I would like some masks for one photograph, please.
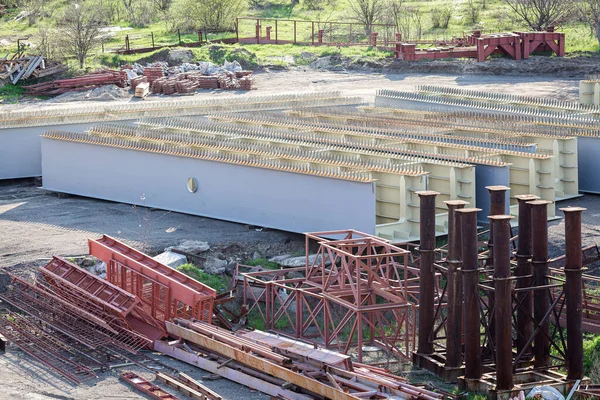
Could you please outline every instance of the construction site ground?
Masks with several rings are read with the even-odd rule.
[[[54,255],[74,256],[87,254],[87,238],[107,234],[123,240],[134,246],[142,246],[152,254],[187,239],[206,241],[226,257],[239,258],[241,254],[266,253],[292,253],[302,247],[303,239],[300,235],[177,213],[73,196],[62,196],[39,189],[33,180],[0,181],[0,267],[40,263]],[[340,90],[349,95],[373,96],[376,88],[411,89],[416,85],[431,84],[464,87],[475,90],[494,91],[575,101],[578,93],[578,80],[542,77],[508,76],[393,75],[305,71],[263,72],[256,75],[258,90],[233,95],[245,95],[322,90]],[[0,356],[0,379],[3,383],[3,392],[0,398],[39,399],[132,399],[143,397],[118,380],[118,372],[113,371],[102,374],[102,378],[94,385],[71,386],[14,347],[9,346],[7,354]],[[600,199],[595,195],[586,195],[579,198],[569,200],[557,206],[580,206],[588,208],[583,217],[583,246],[598,243],[600,236]],[[226,399],[244,398],[249,399],[267,398],[267,396],[223,379],[211,381],[199,379]],[[550,234],[550,256],[558,256],[564,252],[564,222],[558,220],[551,223]],[[162,356],[160,361],[169,363],[196,378],[201,378],[209,373]],[[413,377],[419,381],[438,381],[431,375],[425,373]],[[77,155],[72,155],[74,168],[80,162],[96,162],[101,169],[102,160],[77,160]],[[148,379],[152,376],[137,368],[131,368]],[[211,96],[216,94],[207,91],[196,96]],[[20,107],[39,107],[40,103]],[[256,190],[271,190],[264,186]],[[216,95],[232,95],[220,92]],[[9,283],[3,280],[1,286]]]

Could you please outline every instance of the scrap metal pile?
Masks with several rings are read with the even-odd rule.
[[[31,78],[40,78],[64,72],[67,70],[67,66],[61,63],[45,60],[43,56],[33,56],[19,57],[18,53],[7,59],[0,59],[0,79],[8,79],[15,85],[17,82]]]
[[[443,399],[445,395],[412,385],[387,369],[351,362],[351,356],[321,348],[317,344],[288,339],[262,331],[241,329],[235,332],[212,325],[214,303],[221,302],[215,291],[111,237],[88,240],[90,254],[107,263],[106,278],[101,278],[62,258],[56,257],[35,271],[14,267],[4,271],[12,278],[8,290],[0,294],[0,299],[9,306],[0,311],[0,332],[9,342],[71,382],[77,384],[99,376],[100,372],[132,363],[151,371],[157,365],[167,369],[157,374],[153,384],[132,372],[121,373],[121,379],[154,398],[177,398],[156,384],[161,383],[193,398],[220,400],[220,396],[187,376],[143,355],[140,350],[149,348],[271,395],[284,398],[305,400],[325,398],[348,399],[380,398]],[[308,297],[303,300],[296,294],[296,299],[317,308],[309,309],[309,318],[316,327],[334,317],[321,314],[323,306],[334,311],[341,307],[346,309],[346,316],[331,337],[343,344],[343,328],[353,326],[352,331],[365,332],[364,341],[408,358],[414,334],[414,323],[406,320],[414,318],[414,307],[407,300],[416,289],[414,280],[406,264],[407,251],[392,246],[384,240],[354,231],[342,231],[347,237],[340,241],[324,241],[322,251],[337,251],[336,259],[351,251],[357,253],[353,257],[307,265],[311,282],[334,276],[325,288],[305,288]],[[353,283],[345,280],[350,269],[359,271],[360,280]],[[345,346],[357,346],[362,355],[362,339],[353,342],[351,333]],[[370,294],[369,306],[363,307],[360,299]],[[307,235],[307,240],[323,239],[315,234]],[[330,303],[323,290],[335,295]],[[393,318],[404,321],[394,328]],[[377,304],[382,298],[386,298],[389,304]],[[355,304],[343,304],[355,297]],[[313,301],[320,296],[321,306]],[[311,323],[303,322],[306,329]],[[289,309],[287,302],[282,309]]]
[[[213,373],[232,378],[252,388],[257,388],[273,397],[301,400],[320,398],[355,400],[361,398],[374,398],[385,399],[400,398],[423,399],[443,399],[444,395],[408,384],[405,379],[394,375],[385,369],[352,362],[349,356],[317,348],[315,346],[260,331],[239,331],[235,333],[198,321],[189,321],[177,319],[173,323],[167,322],[167,329],[170,334],[181,339],[172,343],[160,342],[155,345],[156,349],[173,357],[200,367]]]
[[[127,76],[124,71],[108,70],[104,70],[100,72],[92,73],[77,77],[57,80],[35,84],[34,85],[24,86],[27,95],[44,96],[59,95],[67,92],[80,91],[84,91],[102,86],[114,84],[120,87],[127,87]]]

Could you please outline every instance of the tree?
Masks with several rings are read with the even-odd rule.
[[[151,22],[151,17],[153,13],[153,7],[156,5],[150,0],[122,0],[124,6],[128,14],[129,18],[130,24],[134,26],[142,26]]]
[[[590,26],[591,32],[595,35],[600,45],[600,0],[580,0],[577,5],[578,7],[578,15],[581,20],[586,22]]]
[[[247,5],[246,0],[205,0],[201,1],[195,0],[178,0],[173,4],[175,13],[179,18],[178,27],[185,29],[206,29],[219,31],[230,30],[234,29],[235,18],[245,12]]]
[[[29,26],[31,26],[35,24],[43,9],[44,4],[44,0],[18,0],[18,4],[25,13],[26,11],[28,20]]]
[[[535,31],[542,31],[548,27],[569,16],[572,10],[572,6],[573,2],[568,0],[504,0],[517,17],[527,24],[529,28]]]
[[[384,11],[385,7],[384,0],[350,0],[350,6],[355,18],[365,27],[365,31],[369,36],[371,32],[371,25],[377,21],[382,15]]]
[[[98,8],[88,2],[84,2],[80,4],[75,4],[67,8],[60,20],[61,32],[65,50],[77,57],[81,68],[83,68],[87,54],[98,42],[98,38],[102,25],[102,16]]]
[[[479,7],[475,0],[466,0],[463,11],[464,15],[466,18],[468,23],[471,24],[475,24],[479,21],[480,11]]]
[[[388,0],[386,7],[386,14],[391,17],[392,21],[396,26],[397,33],[401,33],[399,21],[402,13],[403,4],[403,0]]]

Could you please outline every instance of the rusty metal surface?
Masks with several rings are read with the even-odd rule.
[[[532,258],[534,286],[541,287],[548,285],[549,268],[547,263],[548,259],[548,237],[547,206],[550,202],[543,200],[535,200],[527,203],[531,206],[532,226]],[[548,367],[551,365],[550,354],[550,345],[549,336],[550,330],[549,321],[545,316],[550,304],[549,290],[535,290],[534,295],[534,315],[536,323],[541,326],[535,337],[533,349],[534,349],[535,367]]]
[[[435,198],[440,193],[432,191],[417,192],[420,199],[420,240],[419,251],[420,255],[419,310],[419,329],[417,353],[422,354],[432,354],[434,350],[433,343],[434,312],[435,300],[434,275],[435,224]]]
[[[449,223],[448,228],[448,253],[446,259],[446,263],[448,268],[447,277],[447,295],[448,301],[446,352],[446,367],[451,368],[461,367],[462,361],[463,299],[463,291],[462,278],[459,273],[462,263],[462,254],[461,221],[457,210],[464,208],[468,203],[464,201],[445,201],[449,211],[448,218]]]
[[[334,400],[357,400],[358,397],[343,392],[309,377],[301,375],[282,366],[273,363],[200,334],[194,331],[172,323],[166,322],[167,331],[171,334],[189,341],[198,345],[201,347],[217,353],[243,364],[263,372],[280,378],[286,381],[307,389],[321,396]]]
[[[152,399],[159,400],[178,400],[179,398],[165,391],[159,387],[149,382],[143,378],[136,374],[132,372],[124,372],[120,374],[120,379],[121,379],[139,391],[147,395]]]
[[[511,296],[510,233],[510,220],[514,217],[507,215],[496,215],[490,217],[493,228],[495,246],[493,259],[494,271],[495,307],[495,312],[494,316],[497,328],[495,332],[496,360],[496,377],[497,381],[496,386],[497,390],[508,390],[513,387],[512,372],[512,351],[508,351],[512,348],[512,330],[508,328],[511,326],[512,308]]]
[[[461,220],[462,258],[462,270],[464,297],[465,350],[465,377],[468,379],[480,379],[482,372],[481,343],[479,305],[479,300],[477,294],[477,290],[479,275],[477,225],[477,213],[481,210],[476,208],[465,208],[457,211],[460,215]]]
[[[362,344],[375,345],[393,355],[408,358],[412,352],[415,334],[415,305],[418,301],[418,270],[408,265],[409,251],[393,245],[384,239],[352,230],[316,232],[306,234],[306,254],[310,254],[311,245],[318,245],[317,258],[307,259],[305,267],[291,270],[251,271],[251,267],[239,266],[243,270],[244,288],[245,309],[260,316],[267,328],[311,342],[322,343],[328,348],[334,348],[347,355],[352,346],[357,346],[358,360],[362,361]],[[290,326],[285,329],[277,329],[277,325]],[[294,274],[293,278],[287,274]]]
[[[182,273],[157,262],[148,256],[108,236],[104,236],[97,240],[88,240],[90,253],[107,263],[107,280],[115,285],[136,296],[142,301],[144,312],[159,322],[155,327],[162,326],[163,321],[170,321],[175,317],[196,318],[208,322],[212,322],[213,307],[216,294],[215,290],[193,279]]]
[[[581,249],[582,245],[581,226],[582,213],[586,209],[579,207],[560,208],[564,212],[565,220],[566,264],[564,269],[566,278],[566,286],[565,290],[566,294],[567,346],[567,375],[569,379],[574,380],[582,379],[584,375],[583,333],[582,326],[583,319],[582,300],[583,285],[582,282],[582,254]]]

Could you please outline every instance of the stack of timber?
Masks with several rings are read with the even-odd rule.
[[[166,321],[166,327],[169,334],[180,339],[174,342],[155,341],[154,348],[158,351],[211,372],[261,391],[272,396],[298,400],[306,400],[318,398],[353,400],[368,398],[443,399],[443,395],[408,384],[403,378],[393,375],[385,369],[352,363],[349,356],[318,348],[312,345],[276,336],[260,331],[233,333],[206,323],[194,320],[175,319],[173,323]]]
[[[92,73],[77,77],[46,82],[28,86],[24,86],[27,95],[57,95],[72,91],[83,91],[102,86],[114,84],[120,87],[125,87],[127,84],[127,76],[124,71],[108,70],[104,70],[100,72]]]
[[[47,76],[64,72],[67,70],[66,65],[56,62],[47,62],[43,56],[30,56],[18,58],[14,56],[11,58],[0,60],[0,79],[8,79],[15,85],[17,82],[31,78],[41,78]]]
[[[147,82],[143,82],[135,86],[135,97],[143,98],[144,97],[148,95],[150,90],[149,83]]]

